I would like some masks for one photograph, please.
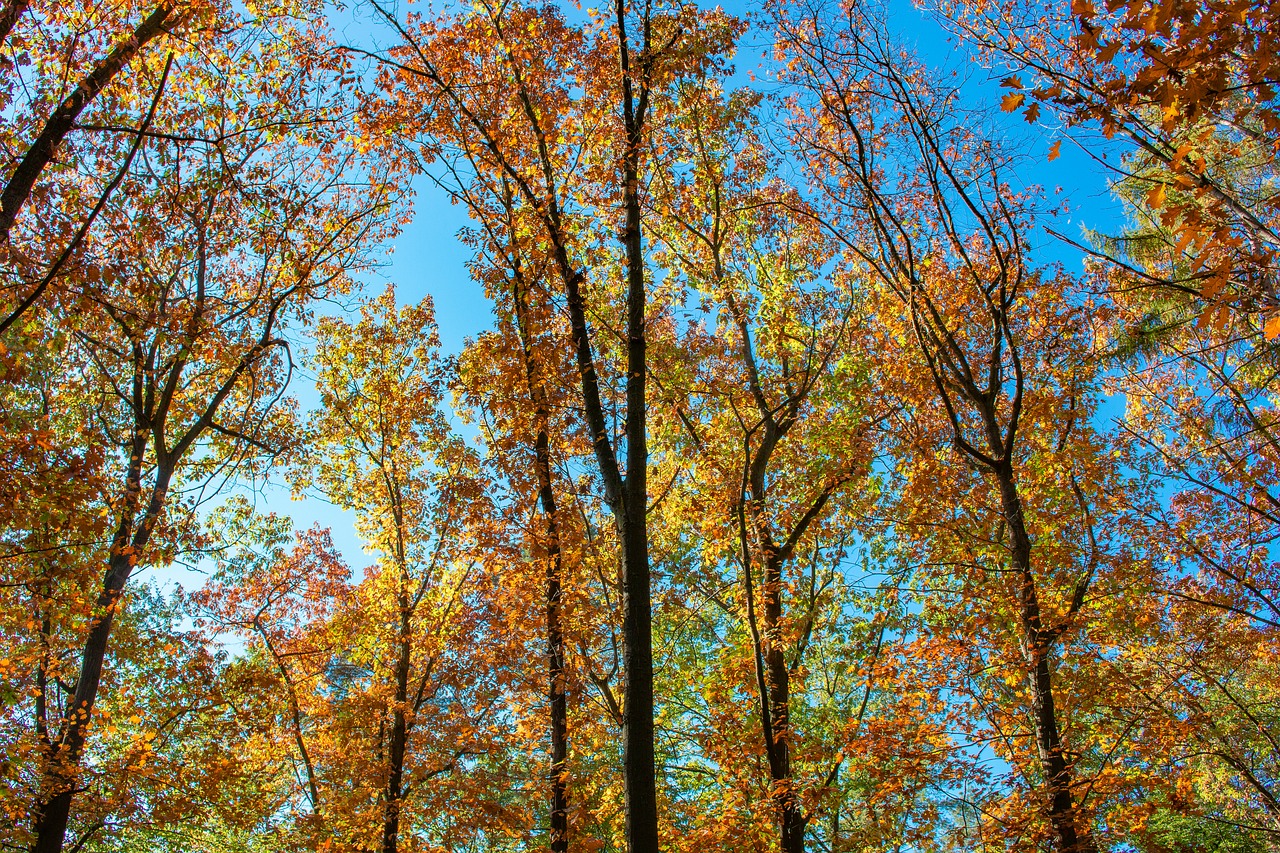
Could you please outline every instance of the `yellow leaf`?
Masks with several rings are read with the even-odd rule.
[[[1012,93],[1003,97],[1001,101],[1001,107],[1004,112],[1012,112],[1018,109],[1025,99],[1025,95],[1021,93]]]

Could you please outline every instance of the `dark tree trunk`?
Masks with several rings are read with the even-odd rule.
[[[781,634],[782,610],[782,572],[784,561],[774,553],[767,560],[762,588],[764,643],[763,654],[769,698],[771,748],[767,750],[773,787],[772,797],[778,817],[782,853],[803,853],[807,821],[797,795],[790,765],[790,736],[789,719],[790,673],[786,663]]]
[[[628,149],[624,174],[625,223],[623,234],[627,265],[627,291],[626,470],[620,510],[616,515],[623,556],[623,633],[626,694],[623,719],[624,770],[627,808],[626,827],[629,853],[658,853],[658,828],[654,739],[654,708],[650,574],[647,532],[647,447],[645,290],[638,169],[641,118],[632,112],[629,79],[624,76],[626,112],[628,116]]]
[[[393,853],[397,851],[403,793],[403,779],[408,730],[407,704],[411,646],[411,624],[412,606],[407,587],[408,579],[402,574],[398,604],[400,612],[399,619],[398,655],[395,672],[395,705],[393,709],[388,756],[388,776],[384,802],[384,816],[381,853]]]
[[[627,517],[619,521],[623,553],[623,637],[626,693],[623,714],[624,775],[626,788],[628,853],[658,853],[658,843],[654,735],[654,704],[649,569],[643,499],[634,518],[630,506]]]
[[[566,238],[554,193],[546,200],[529,199],[542,211],[564,286],[574,353],[581,379],[583,411],[604,487],[604,493],[618,532],[622,581],[624,694],[622,714],[626,839],[628,853],[659,853],[654,737],[654,706],[650,577],[647,531],[646,297],[640,193],[640,175],[648,97],[650,23],[646,18],[639,67],[633,67],[626,25],[626,3],[618,0],[616,14],[622,94],[620,98],[626,137],[621,160],[624,223],[619,236],[625,256],[627,331],[625,397],[625,461],[622,465],[602,403],[584,295],[585,274],[569,261]],[[551,166],[535,113],[525,106],[537,134],[548,191],[554,186]]]
[[[1010,535],[1011,568],[1019,581],[1019,600],[1024,652],[1028,664],[1027,680],[1031,690],[1033,723],[1047,801],[1047,813],[1055,833],[1059,853],[1094,853],[1096,849],[1087,827],[1080,825],[1072,789],[1073,774],[1064,752],[1057,722],[1049,654],[1055,637],[1043,626],[1031,563],[1031,541],[1026,530],[1022,507],[1011,465],[1005,460],[995,471],[1001,494],[1003,516]]]
[[[545,386],[536,365],[522,268],[517,263],[514,271],[516,280],[513,295],[517,327],[522,349],[528,390],[534,410],[537,431],[534,446],[539,501],[546,520],[545,534],[546,566],[545,606],[548,671],[548,697],[550,733],[550,761],[548,776],[550,799],[549,840],[551,853],[564,853],[568,850],[567,731],[567,686],[565,680],[565,646],[562,625],[563,550],[561,545],[558,510],[553,483],[549,436],[550,409]]]
[[[95,617],[82,650],[80,671],[74,695],[63,722],[61,739],[49,750],[44,801],[36,820],[33,853],[61,853],[64,844],[79,767],[103,669],[113,619],[132,567],[132,559],[128,556],[117,554],[110,562],[95,608]]]
[[[126,477],[126,496],[121,520],[114,535],[108,565],[81,655],[81,666],[73,697],[63,717],[59,738],[47,749],[45,777],[42,784],[40,806],[33,825],[35,840],[31,848],[32,853],[61,853],[65,842],[75,788],[88,730],[101,681],[111,628],[126,583],[164,507],[172,471],[166,465],[160,468],[145,512],[140,521],[135,517],[141,486],[141,463],[146,444],[140,435],[135,435],[129,472]]]
[[[543,481],[540,489],[542,505],[547,516],[548,556],[546,583],[546,620],[548,653],[548,695],[550,722],[551,760],[548,775],[550,794],[550,848],[553,853],[566,853],[568,845],[567,744],[567,687],[565,681],[565,649],[561,622],[562,596],[561,576],[562,568],[555,502],[549,474],[549,463],[546,432],[538,435],[539,475]]]
[[[628,199],[626,242],[628,250],[628,341],[626,395],[626,477],[621,476],[603,412],[581,288],[581,276],[573,275],[565,282],[575,350],[582,379],[584,408],[605,487],[605,496],[613,514],[620,544],[622,579],[625,699],[622,716],[627,853],[658,853],[658,840],[653,712],[654,708],[650,585],[647,530],[647,444],[646,439],[644,293],[642,259],[635,258],[640,246],[638,199]]]

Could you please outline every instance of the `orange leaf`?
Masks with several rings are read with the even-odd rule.
[[[1213,300],[1221,290],[1227,280],[1227,271],[1223,269],[1219,269],[1212,274],[1205,282],[1201,290],[1201,297],[1207,300]]]
[[[1217,309],[1213,323],[1213,329],[1220,332],[1225,327],[1229,317],[1229,309],[1227,305],[1220,305]]]
[[[1025,95],[1021,93],[1012,93],[1003,97],[1001,101],[1001,107],[1004,112],[1012,112],[1018,109],[1025,99]]]
[[[1147,197],[1147,203],[1150,207],[1155,208],[1163,207],[1166,197],[1166,188],[1164,184],[1157,184],[1149,193]]]
[[[1047,161],[1052,161],[1056,159],[1060,156],[1061,140],[1056,140],[1049,150]]]
[[[1267,340],[1273,340],[1280,336],[1280,313],[1266,321],[1264,328],[1264,333]]]

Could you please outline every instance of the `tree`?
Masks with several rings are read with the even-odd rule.
[[[978,75],[928,67],[897,42],[887,10],[873,4],[776,0],[758,20],[771,31],[687,3],[620,2],[606,9],[486,2],[406,13],[369,0],[358,44],[335,45],[324,8],[307,2],[0,3],[0,227],[0,845],[37,853],[214,852],[427,853],[1047,850],[1271,850],[1280,834],[1278,440],[1273,8],[1125,0],[1041,10],[1013,0],[941,0],[963,63],[999,66],[1003,113],[984,110]],[[427,184],[466,210],[470,276],[492,305],[492,327],[443,354],[431,299],[409,305],[361,284],[408,215],[398,201]],[[1107,173],[1129,219],[1122,227],[1064,234],[1018,131],[1052,114]],[[300,510],[254,507],[277,477],[353,520],[362,558]],[[747,85],[735,69],[761,40],[771,49]],[[210,573],[193,595],[169,586],[181,570]],[[283,396],[299,368],[315,386]],[[1051,261],[1076,251],[1083,274]]]
[[[1029,713],[1043,812],[1052,828],[1055,850],[1096,850],[1072,749],[1064,735],[1064,690],[1064,655],[1087,623],[1095,586],[1120,580],[1110,575],[1117,547],[1099,544],[1096,519],[1113,511],[1106,497],[1114,474],[1097,451],[1099,440],[1088,425],[1097,392],[1079,351],[1089,345],[1073,282],[1059,270],[1034,267],[1027,232],[1034,215],[1034,195],[1013,193],[1003,175],[1010,161],[995,145],[955,120],[956,91],[929,83],[924,69],[903,55],[869,19],[857,14],[835,19],[819,11],[777,18],[797,91],[791,110],[793,138],[818,194],[830,232],[843,243],[847,265],[880,281],[885,301],[878,312],[888,352],[903,346],[915,365],[898,367],[901,397],[925,426],[926,446],[946,435],[953,461],[939,469],[938,450],[897,451],[899,465],[916,455],[927,468],[913,474],[931,496],[923,508],[931,526],[940,480],[953,478],[963,506],[977,502],[977,519],[996,517],[997,526],[960,535],[974,538],[956,554],[929,554],[928,564],[991,572],[1003,580],[985,617],[1015,635],[1025,689],[1015,697]],[[1145,587],[1139,573],[1125,588],[1140,594]],[[906,515],[898,528],[906,535],[916,521]],[[1011,757],[1021,750],[1016,740],[1005,740]],[[965,590],[967,601],[981,601],[981,593]],[[1055,498],[1042,506],[1040,487]],[[1046,462],[1071,448],[1062,462]]]
[[[552,853],[565,853],[570,843],[569,699],[572,687],[568,658],[571,646],[566,613],[574,604],[565,602],[566,588],[580,581],[582,543],[576,540],[571,510],[563,509],[567,487],[559,473],[559,460],[565,452],[552,447],[552,435],[564,436],[564,444],[581,444],[553,410],[564,408],[564,390],[571,380],[557,341],[549,340],[545,295],[532,296],[539,287],[548,259],[537,256],[520,229],[520,215],[509,183],[503,183],[504,194],[490,215],[481,218],[474,239],[478,249],[471,269],[502,309],[511,311],[499,316],[499,330],[470,345],[460,367],[460,383],[469,406],[480,411],[486,422],[486,439],[495,467],[503,473],[515,493],[514,514],[524,517],[524,495],[533,495],[542,517],[541,530],[528,534],[528,550],[544,567],[545,690],[548,745],[547,787],[549,796],[548,837]],[[458,187],[472,209],[485,210],[485,203]],[[529,452],[532,456],[532,478],[529,474]]]
[[[1056,109],[1071,127],[1097,126],[1108,139],[1119,137],[1142,167],[1118,167],[1117,176],[1134,175],[1143,188],[1142,207],[1167,228],[1169,251],[1187,263],[1180,271],[1138,275],[1137,284],[1197,296],[1201,318],[1222,324],[1229,312],[1258,318],[1269,339],[1280,335],[1275,286],[1276,253],[1280,245],[1274,214],[1275,132],[1280,123],[1275,104],[1276,62],[1271,40],[1278,9],[1274,4],[1233,3],[1213,5],[1145,0],[1117,0],[1102,7],[1088,0],[1046,9],[1011,3],[965,2],[938,4],[959,33],[987,57],[1033,77],[1026,84],[1019,73],[1004,80],[1012,90],[1003,103],[1011,112],[1025,105],[1028,121],[1037,119],[1041,103]]]
[[[109,84],[153,43],[200,13],[173,0],[141,7],[141,22],[129,25],[135,9],[131,3],[120,9],[110,9],[106,15],[83,14],[85,10],[65,6],[30,10],[29,0],[8,0],[0,10],[0,44],[8,45],[13,53],[5,65],[14,70],[24,65],[35,65],[40,73],[34,88],[23,91],[17,85],[20,75],[9,77],[2,98],[7,106],[20,91],[27,101],[7,117],[5,137],[20,138],[24,130],[39,128],[34,137],[16,150],[26,150],[8,172],[0,198],[0,241],[6,244],[20,212],[67,135],[74,129],[80,116]],[[67,51],[62,41],[83,34],[90,36]],[[58,73],[49,73],[48,64],[63,66]]]
[[[61,850],[103,672],[111,629],[128,581],[138,566],[168,559],[188,528],[190,505],[174,507],[174,491],[217,484],[219,475],[272,448],[280,392],[289,374],[288,344],[281,331],[313,299],[346,287],[346,273],[363,262],[367,238],[381,227],[388,193],[379,185],[352,187],[344,170],[354,159],[322,123],[286,136],[258,126],[235,127],[233,116],[255,97],[228,79],[215,88],[192,93],[185,106],[207,122],[201,137],[145,152],[120,189],[119,203],[104,211],[112,227],[109,236],[89,242],[65,304],[75,310],[57,317],[65,344],[57,381],[80,422],[81,433],[59,437],[103,447],[102,490],[74,512],[101,516],[107,523],[106,538],[91,553],[103,570],[93,604],[70,629],[79,645],[71,694],[57,716],[37,725],[43,771],[32,830],[34,851]],[[273,155],[286,148],[296,156],[286,160]],[[269,66],[275,58],[269,53],[256,56]]]
[[[336,552],[327,531],[315,528],[296,534],[287,520],[273,514],[259,516],[245,498],[233,498],[212,517],[218,529],[217,569],[208,582],[192,596],[193,611],[219,631],[231,631],[248,641],[254,652],[261,655],[273,692],[283,700],[265,729],[284,728],[293,748],[289,756],[293,769],[284,802],[303,825],[318,821],[322,841],[325,803],[321,798],[322,780],[312,755],[317,749],[314,738],[322,733],[313,699],[324,692],[321,683],[339,652],[327,642],[334,639],[323,629],[349,597],[350,569]],[[274,801],[263,813],[280,807]]]
[[[735,616],[743,621],[754,665],[754,697],[782,851],[800,853],[818,801],[839,775],[844,753],[831,757],[815,781],[797,777],[800,734],[791,726],[793,693],[802,693],[806,654],[834,581],[835,566],[820,587],[816,576],[824,551],[842,559],[842,541],[855,534],[860,520],[845,493],[866,476],[872,457],[872,420],[858,355],[841,355],[848,343],[855,291],[821,278],[833,247],[811,218],[790,212],[795,195],[769,181],[770,161],[756,133],[753,98],[744,92],[722,95],[714,80],[683,85],[678,105],[681,113],[662,140],[671,151],[653,192],[673,275],[685,276],[703,311],[714,312],[717,324],[692,345],[698,367],[690,380],[703,404],[691,416],[675,398],[681,452],[672,458],[692,456],[698,469],[695,504],[714,510],[727,529],[719,531],[707,548],[740,575],[741,592],[733,597]],[[794,577],[808,562],[808,584]],[[662,387],[669,392],[677,383],[665,375]]]
[[[409,791],[432,777],[450,773],[464,756],[485,754],[479,719],[484,715],[484,682],[467,675],[479,662],[460,658],[468,638],[476,639],[484,620],[471,593],[479,557],[467,543],[490,508],[474,456],[450,430],[441,407],[445,382],[430,303],[398,309],[391,289],[364,307],[358,324],[325,317],[317,327],[315,361],[322,406],[311,421],[306,466],[294,474],[302,485],[312,482],[330,501],[357,514],[357,530],[379,559],[352,596],[352,606],[339,613],[331,630],[349,632],[352,643],[346,661],[369,679],[358,700],[376,709],[377,733],[359,729],[351,734],[366,742],[368,752],[358,760],[371,764],[382,786],[379,851],[395,853],[410,824],[405,806]],[[354,814],[347,830],[360,847],[359,818]],[[414,738],[427,741],[415,749]]]
[[[690,7],[636,9],[620,3],[612,20],[597,20],[582,31],[568,26],[556,10],[484,6],[477,12],[443,24],[417,21],[407,28],[386,12],[403,44],[381,60],[396,101],[396,126],[416,122],[424,136],[445,151],[459,152],[474,169],[474,178],[486,194],[502,196],[499,185],[507,181],[536,223],[561,284],[580,383],[583,418],[590,435],[605,500],[614,518],[622,568],[622,616],[624,692],[622,715],[628,849],[636,853],[658,850],[658,821],[654,756],[651,584],[648,537],[647,352],[651,337],[642,212],[650,123],[661,98],[680,75],[720,65],[737,26],[722,14],[703,15]],[[624,424],[620,435],[610,426],[612,396],[602,386],[601,354],[608,349],[588,322],[589,314],[615,310],[625,317],[615,394]],[[605,222],[610,232],[619,214],[620,289],[591,279],[589,260],[603,251]],[[577,157],[590,158],[592,182],[581,184],[575,174]],[[422,99],[442,107],[422,116]],[[491,62],[495,44],[500,62]]]

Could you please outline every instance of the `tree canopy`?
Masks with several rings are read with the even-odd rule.
[[[688,2],[399,4],[310,0],[0,0],[0,847],[32,853],[599,853],[934,851],[1265,853],[1280,850],[1280,193],[1275,2],[1088,0],[783,0],[730,8]],[[463,215],[454,239],[466,268],[388,266],[391,253],[451,204]],[[483,316],[458,340],[446,301]],[[1100,196],[1052,186],[1065,169],[1094,183]]]

